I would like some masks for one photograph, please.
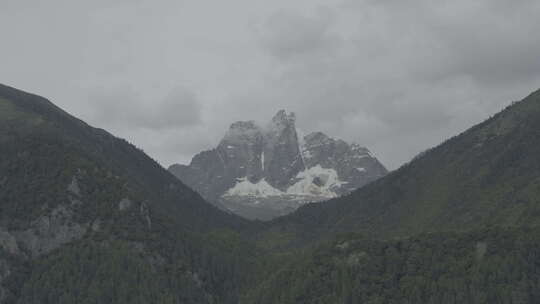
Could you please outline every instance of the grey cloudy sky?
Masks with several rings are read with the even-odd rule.
[[[389,169],[394,169],[420,152],[488,117],[514,100],[518,100],[540,86],[540,1],[536,0],[258,0],[0,0],[0,82],[45,96],[71,113],[132,142],[166,166],[175,162],[188,162],[196,152],[215,146],[231,122],[238,120],[268,120],[280,107],[297,113],[299,127],[305,131],[319,131],[367,146]]]

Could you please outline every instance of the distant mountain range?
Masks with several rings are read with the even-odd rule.
[[[189,165],[174,164],[168,170],[198,192],[208,201],[247,218],[268,219],[289,213],[306,203],[331,199],[350,192],[385,175],[388,171],[370,152],[367,148],[330,137],[321,132],[315,132],[304,136],[295,126],[295,114],[280,110],[267,125],[260,126],[253,121],[234,122],[216,148],[196,155]]]

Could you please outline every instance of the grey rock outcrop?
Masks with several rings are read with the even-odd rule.
[[[80,196],[81,194],[77,176],[73,176],[71,183],[68,185],[67,190],[67,191],[73,195]]]
[[[267,128],[264,145],[264,169],[266,181],[273,186],[283,191],[289,186],[291,179],[295,177],[298,173],[306,168],[302,159],[302,155],[300,149],[297,131],[295,125],[296,118],[294,113],[287,114],[283,109],[275,115]]]
[[[0,250],[4,250],[6,252],[10,254],[15,255],[19,254],[20,252],[17,242],[17,239],[12,234],[7,231],[3,230],[0,226]]]
[[[124,211],[128,209],[133,205],[132,201],[128,198],[124,198],[118,203],[118,207],[120,211]]]
[[[24,259],[33,259],[50,252],[68,243],[82,238],[87,232],[88,224],[78,224],[73,218],[74,213],[70,210],[70,206],[59,205],[49,213],[41,216],[37,219],[31,222],[29,228],[24,230],[8,231],[0,226],[0,253],[6,253],[11,256]],[[0,303],[3,303],[7,295],[7,291],[2,284],[8,278],[12,272],[9,260],[3,259],[0,254]]]
[[[23,231],[16,231],[12,233],[16,238],[22,250],[29,253],[33,257],[48,253],[57,248],[72,241],[79,239],[87,232],[88,224],[82,224],[76,223],[73,219],[73,212],[67,207],[60,205],[50,213],[42,216],[31,223],[31,227]]]

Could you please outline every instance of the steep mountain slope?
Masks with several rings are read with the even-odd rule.
[[[260,126],[251,121],[233,123],[216,149],[203,152],[195,156],[189,166],[181,165],[173,165],[168,170],[200,193],[206,199],[233,212],[248,218],[268,219],[289,213],[305,203],[324,200],[348,193],[386,174],[386,170],[368,150],[356,144],[351,144],[331,138],[320,132],[316,132],[303,136],[298,133],[295,125],[296,115],[280,110],[266,126]]]
[[[429,231],[467,229],[489,226],[537,225],[540,221],[540,90],[519,102],[515,103],[493,117],[461,134],[424,153],[396,171],[344,197],[322,204],[312,204],[302,207],[295,214],[275,220],[264,234],[268,239],[308,240],[339,232],[350,231],[364,232],[371,236],[382,237],[404,236]]]
[[[37,173],[43,174],[43,183],[52,183],[39,191],[59,191],[52,185],[58,183],[67,184],[71,182],[77,170],[75,162],[83,158],[111,171],[110,174],[121,176],[128,179],[132,189],[145,193],[149,205],[159,204],[159,209],[182,217],[176,222],[186,228],[196,229],[209,228],[216,226],[233,226],[243,222],[236,217],[224,214],[208,204],[196,193],[178,181],[140,150],[123,140],[112,136],[103,130],[93,128],[59,109],[43,98],[18,91],[1,85],[0,90],[2,101],[1,122],[2,126],[0,138],[3,160],[2,165],[3,175],[2,194],[7,195],[7,191],[12,187],[10,182],[16,183],[24,180],[25,174],[34,173],[22,170],[36,169]],[[22,201],[17,205],[40,203],[36,198],[24,199],[15,197]],[[2,205],[3,220],[9,217],[11,210]],[[31,164],[45,168],[24,168]],[[44,169],[52,166],[57,172]],[[205,213],[206,217],[194,216]],[[22,206],[18,206],[16,211],[21,211]],[[5,201],[16,203],[16,201],[5,199]],[[216,216],[215,221],[207,218]],[[33,178],[42,177],[33,174]]]
[[[239,236],[238,231],[249,223],[240,218],[223,212],[212,206],[138,149],[102,130],[93,128],[64,112],[45,99],[4,86],[0,87],[0,303],[123,303],[131,301],[149,303],[235,303],[240,285],[244,281],[254,253],[253,247]]]

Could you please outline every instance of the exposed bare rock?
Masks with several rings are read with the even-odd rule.
[[[101,219],[97,218],[99,219],[97,219],[92,223],[91,227],[92,231],[97,232],[101,230]]]
[[[487,251],[487,243],[485,242],[477,242],[475,251],[476,257],[478,260],[482,260],[484,257]]]
[[[19,247],[18,247],[16,238],[11,234],[7,231],[6,231],[1,228],[0,229],[0,250],[3,250],[11,254],[16,255],[20,253]]]
[[[129,209],[132,205],[132,201],[128,198],[124,198],[118,203],[118,207],[120,211],[123,211]]]
[[[143,202],[140,206],[140,215],[145,219],[147,223],[148,229],[151,229],[151,225],[150,210],[147,204]]]
[[[79,179],[75,176],[73,176],[71,183],[68,185],[67,190],[70,193],[74,195],[79,196],[81,195],[78,180]]]
[[[301,153],[300,144],[295,124],[296,118],[294,113],[287,114],[285,110],[280,110],[272,119],[265,129],[265,136],[263,164],[265,175],[265,179],[269,184],[278,189],[284,191],[292,184],[291,180],[296,177],[298,173],[306,169]]]
[[[73,219],[73,212],[64,206],[57,206],[50,214],[44,215],[31,223],[31,228],[23,231],[13,232],[23,250],[28,252],[32,257],[36,257],[40,255],[45,254],[61,246],[62,245],[81,238],[87,232],[88,224],[82,224],[76,223]]]

